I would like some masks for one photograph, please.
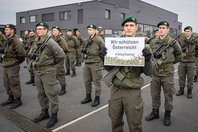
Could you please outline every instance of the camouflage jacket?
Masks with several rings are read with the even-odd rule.
[[[65,53],[68,52],[68,45],[63,37],[64,36],[59,35],[55,37],[52,38],[59,44],[60,48],[61,47]]]
[[[167,46],[169,44],[173,44],[167,48],[162,54],[163,54],[161,58],[157,59],[154,58],[155,66],[153,73],[153,75],[158,76],[172,76],[174,73],[174,64],[182,60],[182,53],[181,48],[178,42],[173,40],[168,34],[162,41],[160,38],[154,39],[156,40],[151,41],[150,46],[152,50],[152,52],[155,52],[159,47],[163,46]]]
[[[7,40],[6,39],[5,35],[1,34],[3,35],[0,35],[0,47],[3,47],[5,44]]]
[[[68,43],[68,51],[71,52],[75,52],[76,54],[76,50],[79,46],[79,42],[77,38],[73,35],[71,36],[66,36],[65,40],[66,40],[67,45]]]
[[[7,39],[7,42],[4,47],[4,53],[2,59],[3,57],[2,62],[2,66],[4,67],[8,67],[16,65],[22,63],[24,61],[26,54],[26,52],[24,48],[23,49],[23,44],[16,35],[13,35],[13,36]]]

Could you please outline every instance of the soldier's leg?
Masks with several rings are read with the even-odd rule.
[[[76,53],[73,52],[70,54],[69,55],[70,66],[72,70],[72,74],[71,77],[72,77],[76,76],[76,72],[75,63],[76,57]]]
[[[46,93],[47,98],[48,98],[51,105],[51,112],[53,113],[57,113],[58,111],[58,91],[60,87],[60,83],[58,81],[56,77],[56,71],[53,72],[48,74],[43,75],[42,77],[42,81],[45,93]]]
[[[165,106],[164,104],[165,111],[164,120],[164,124],[165,126],[169,126],[171,124],[170,115],[171,117],[171,112],[173,108],[173,94],[175,94],[174,81],[173,76],[168,76],[170,77],[164,77],[162,81],[162,86],[164,91],[165,103],[164,102]]]
[[[93,78],[92,80],[91,69],[90,71],[91,64],[85,64],[84,68],[83,69],[83,76],[86,92],[86,96],[81,102],[81,104],[85,104],[92,101],[91,95],[92,89],[92,82]]]
[[[181,63],[180,61],[178,68],[179,81],[179,85],[180,89],[179,90],[176,94],[178,96],[185,94],[184,93],[185,84],[186,80],[187,68],[187,64],[185,63]]]
[[[195,57],[195,61],[196,69],[196,73],[194,78],[194,82],[197,82],[198,72],[198,57]]]
[[[124,110],[122,100],[122,90],[113,86],[111,89],[111,94],[108,107],[108,112],[110,119],[111,117],[112,132],[123,132],[123,128],[124,124],[123,118]]]
[[[159,77],[153,76],[152,77],[151,86],[150,86],[152,101],[152,105],[153,109],[159,109],[159,108],[161,104],[161,79]]]
[[[188,98],[192,98],[192,94],[193,84],[193,80],[196,73],[196,67],[195,63],[189,63],[187,67],[187,89],[188,87],[187,96]]]
[[[64,75],[70,75],[70,65],[69,62],[70,64],[69,59],[69,54],[71,53],[66,53],[65,58],[65,62],[66,74]]]
[[[142,132],[142,125],[143,109],[143,100],[141,96],[141,88],[137,89],[133,89],[129,90],[126,89],[124,94],[125,96],[123,100],[124,108],[126,115],[129,128],[129,131],[132,132]]]
[[[57,72],[57,78],[61,86],[61,92],[60,90],[59,95],[62,95],[66,93],[66,80],[64,72],[65,73],[64,65],[64,61],[63,61],[56,66]]]
[[[101,89],[101,85],[102,71],[102,66],[101,62],[97,63],[90,64],[93,65],[89,68],[91,68],[91,72],[93,80],[93,82],[95,86],[95,99],[91,106],[94,107],[95,107],[100,104],[100,99]]]

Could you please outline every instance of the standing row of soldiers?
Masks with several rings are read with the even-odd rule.
[[[197,56],[198,42],[197,37],[192,34],[192,27],[186,27],[184,30],[184,34],[178,37],[179,41],[178,42],[170,37],[169,34],[170,29],[168,21],[161,21],[157,26],[159,31],[159,35],[149,42],[149,46],[147,45],[142,51],[143,55],[145,58],[145,67],[115,66],[104,66],[105,69],[110,72],[114,69],[118,69],[118,72],[112,78],[111,96],[109,102],[109,117],[111,118],[112,128],[112,132],[122,132],[124,124],[123,119],[123,114],[126,114],[128,124],[130,132],[136,131],[141,132],[142,130],[143,104],[143,100],[141,96],[141,88],[145,82],[141,76],[142,73],[152,76],[151,88],[152,105],[153,109],[150,115],[146,116],[146,120],[149,121],[159,118],[159,110],[161,103],[160,99],[161,87],[164,89],[165,104],[164,125],[168,127],[171,123],[170,119],[173,106],[173,96],[175,92],[173,74],[174,76],[174,64],[179,62],[179,83],[180,89],[176,95],[179,96],[184,94],[184,89],[187,75],[188,82],[187,85],[188,90],[187,95],[188,98],[192,98],[193,79],[195,75],[195,56]],[[68,37],[62,38],[60,28],[56,26],[52,28],[52,37],[47,35],[49,28],[47,24],[43,22],[36,24],[36,30],[37,36],[34,40],[34,43],[27,54],[24,48],[15,33],[16,29],[12,24],[6,25],[5,30],[7,40],[0,53],[2,53],[2,65],[4,68],[4,85],[10,98],[1,104],[3,106],[11,104],[10,109],[12,109],[22,105],[21,98],[21,91],[19,77],[19,64],[23,62],[26,55],[29,57],[34,74],[35,81],[38,91],[38,97],[42,112],[33,121],[36,123],[46,119],[50,119],[46,125],[47,129],[53,127],[58,121],[57,115],[58,111],[58,91],[59,87],[62,87],[61,91],[64,95],[66,84],[61,84],[59,77],[63,77],[64,63],[65,56],[68,57],[66,62],[70,64],[69,68],[65,67],[69,75],[71,66],[72,76],[76,74],[74,62],[71,58],[75,59],[73,52],[76,46],[75,41],[70,31],[68,31]],[[101,70],[104,57],[107,53],[103,39],[97,35],[96,25],[92,24],[87,26],[88,36],[87,42],[81,50],[76,50],[76,52],[82,52],[85,57],[85,65],[83,70],[85,87],[86,89],[86,97],[80,102],[84,104],[92,102],[92,80],[95,87],[95,98],[91,106],[94,107],[100,104],[101,84],[102,72]],[[124,33],[123,37],[138,37],[136,33],[138,28],[137,20],[134,16],[129,16],[122,21],[121,26],[123,27]],[[50,102],[51,108],[51,116],[48,111]]]

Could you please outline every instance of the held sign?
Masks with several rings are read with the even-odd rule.
[[[142,50],[144,49],[145,45],[145,38],[143,37],[132,37],[114,38],[109,37],[105,38],[105,45],[107,48],[107,54],[104,61],[104,65],[121,66],[142,66],[143,68],[145,61],[144,63],[144,58],[142,54]]]

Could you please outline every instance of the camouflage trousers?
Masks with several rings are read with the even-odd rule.
[[[57,73],[57,78],[61,86],[64,87],[66,86],[66,82],[65,73],[64,64],[64,60],[60,62],[60,63],[56,65]]]
[[[193,81],[196,71],[196,67],[195,62],[189,63],[184,63],[180,62],[178,68],[179,82],[179,86],[184,88],[185,87],[186,79],[187,76],[187,88],[189,89],[193,89]]]
[[[113,86],[111,89],[111,94],[108,108],[109,116],[111,119],[112,128],[112,132],[123,132],[123,128],[124,124],[123,119],[123,115],[125,112],[127,120],[129,128],[129,132],[142,132],[142,126],[143,108],[143,100],[141,96],[141,88],[137,89],[130,89],[120,88]]]
[[[159,109],[159,108],[161,104],[161,86],[164,92],[164,95],[165,99],[164,106],[165,110],[170,111],[173,109],[173,95],[175,94],[174,81],[173,76],[160,77],[158,76],[152,76],[151,87],[150,86],[152,101],[152,107],[155,109]]]
[[[16,98],[19,97],[21,97],[22,93],[21,92],[20,77],[19,75],[20,67],[19,65],[15,65],[15,66],[8,67],[4,67],[3,72],[3,78],[4,86],[6,90],[6,91],[9,96],[12,95]]]
[[[48,109],[49,107],[49,102],[51,106],[51,112],[53,113],[57,113],[58,111],[59,104],[58,103],[58,93],[60,86],[60,85],[57,79],[56,75],[56,71],[55,70],[53,71],[48,72],[50,73],[42,74],[36,74],[35,72],[35,83],[37,87],[38,91],[38,98],[40,105],[42,108],[43,109]]]
[[[83,70],[85,89],[86,87],[86,94],[91,94],[92,92],[92,81],[95,86],[95,96],[100,96],[101,92],[101,86],[102,70],[102,66],[101,62],[97,62],[97,63],[86,64],[86,62]]]
[[[65,62],[65,66],[68,71],[71,67],[72,72],[73,71],[76,71],[75,67],[76,53],[74,52],[68,52],[67,54],[66,52]]]
[[[198,57],[195,57],[195,61],[196,69],[196,74],[194,75],[198,76]]]

